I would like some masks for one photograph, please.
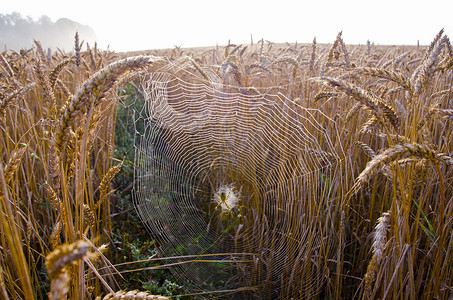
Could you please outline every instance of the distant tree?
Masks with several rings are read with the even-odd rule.
[[[29,17],[24,17],[20,14],[15,12],[10,14],[0,14],[0,47],[16,50],[33,47],[33,40],[39,40],[44,48],[51,48],[56,49],[57,47],[64,50],[69,51],[73,50],[75,32],[79,32],[81,39],[92,44],[96,41],[96,36],[92,28],[78,23],[66,18],[62,18],[54,22],[46,15],[42,16],[36,21]]]

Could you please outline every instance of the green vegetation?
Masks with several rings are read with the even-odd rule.
[[[144,227],[136,212],[132,199],[132,193],[134,170],[134,144],[137,131],[144,134],[143,122],[135,122],[134,118],[139,115],[144,106],[144,100],[134,83],[129,83],[120,90],[116,120],[114,158],[119,161],[123,161],[121,172],[116,175],[113,184],[116,189],[112,202],[113,209],[112,222],[114,223],[113,234],[115,245],[111,250],[112,258],[120,273],[124,272],[121,286],[128,290],[145,290],[153,294],[167,296],[185,294],[184,288],[176,283],[171,273],[167,268],[154,270],[146,270],[146,268],[160,265],[159,261],[148,262],[147,259],[158,257],[154,242]]]

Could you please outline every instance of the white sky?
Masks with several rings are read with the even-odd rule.
[[[249,43],[251,33],[255,42],[262,38],[274,42],[290,42],[311,43],[315,35],[319,43],[332,43],[339,31],[343,29],[343,38],[346,44],[365,44],[367,40],[379,44],[416,44],[418,39],[422,45],[429,44],[442,27],[453,42],[453,0],[406,1],[396,0],[348,0],[344,1],[322,0],[300,1],[278,0],[273,1],[239,0],[218,1],[214,0],[124,0],[120,1],[88,0],[69,1],[63,0],[26,0],[14,1],[8,0],[0,5],[0,14],[19,12],[24,17],[29,16],[36,20],[42,15],[47,15],[54,21],[63,17],[91,27],[96,32],[98,46],[105,49],[109,44],[111,50],[118,51],[164,48],[172,48],[176,45],[186,47],[224,45],[230,40],[234,43]]]

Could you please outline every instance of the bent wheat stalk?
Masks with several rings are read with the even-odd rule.
[[[403,88],[408,91],[411,91],[411,85],[409,79],[405,74],[398,72],[396,72],[379,68],[363,67],[359,67],[354,69],[354,72],[356,72],[360,74],[372,76],[389,80],[394,82],[398,84]]]
[[[339,90],[344,92],[359,101],[364,105],[368,107],[376,117],[380,120],[387,119],[393,127],[397,130],[399,126],[399,119],[393,108],[388,105],[381,99],[368,91],[347,82],[343,80],[324,76],[316,80],[320,80]]]
[[[377,170],[386,165],[402,157],[407,156],[415,156],[427,159],[429,160],[442,162],[449,165],[453,164],[453,158],[445,154],[436,152],[435,150],[431,149],[426,146],[415,143],[407,143],[405,144],[400,144],[386,150],[380,154],[375,156],[367,165],[366,167],[357,178],[353,189],[355,192],[359,190],[362,184],[368,181],[368,180]]]
[[[35,83],[31,83],[26,86],[18,89],[9,95],[4,99],[2,101],[0,98],[0,119],[6,119],[6,108],[16,99],[21,97],[29,90],[35,85]]]
[[[157,58],[150,56],[138,56],[136,57],[128,58],[112,63],[94,74],[87,80],[83,84],[68,104],[60,118],[59,125],[55,138],[55,144],[58,150],[61,150],[68,138],[69,129],[72,122],[86,112],[92,102],[95,105],[106,96],[107,92],[111,89],[117,80],[123,75],[129,71],[144,67],[156,61]]]

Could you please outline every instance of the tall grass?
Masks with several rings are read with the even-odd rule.
[[[333,120],[335,128],[325,126],[323,134],[327,134],[333,147],[342,151],[320,154],[324,158],[341,153],[327,177],[312,176],[312,194],[299,194],[307,204],[307,212],[321,224],[330,224],[322,236],[335,238],[335,253],[324,253],[322,258],[332,264],[323,274],[321,298],[406,299],[429,298],[448,299],[453,296],[453,229],[452,140],[453,50],[448,38],[441,30],[429,47],[348,46],[340,33],[332,45],[319,45],[315,39],[311,45],[278,45],[262,40],[254,45],[230,45],[203,50],[173,49],[152,52],[166,59],[138,56],[120,59],[120,54],[89,48],[85,52],[77,36],[74,53],[44,52],[38,41],[31,50],[3,51],[0,56],[0,204],[0,293],[4,299],[45,299],[48,293],[51,298],[89,299],[110,293],[109,298],[122,288],[115,270],[115,262],[110,260],[104,248],[116,247],[111,242],[112,223],[109,196],[111,180],[121,167],[121,163],[112,161],[116,108],[116,89],[123,76],[150,66],[152,71],[166,72],[186,82],[208,82],[222,85],[229,91],[251,95],[281,93],[289,100],[284,104],[299,116],[308,108],[323,127]],[[312,266],[296,253],[291,253],[291,266],[286,266],[280,289],[280,297],[309,296],[300,290],[295,293],[284,279],[291,278],[291,273],[307,274]],[[283,236],[267,235],[263,223],[255,222],[256,229],[271,245]],[[296,223],[302,212],[293,210],[284,221]],[[307,241],[316,239],[317,230],[307,230]],[[253,286],[260,280],[252,273],[248,278]],[[267,291],[254,290],[255,296],[265,298]],[[137,291],[128,293],[132,297],[147,297]],[[127,293],[117,292],[118,297]]]

